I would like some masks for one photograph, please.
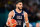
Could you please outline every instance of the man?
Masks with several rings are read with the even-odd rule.
[[[10,25],[12,26],[11,19],[15,19],[17,22],[17,26],[15,27],[23,27],[23,23],[25,18],[26,27],[29,27],[28,16],[28,14],[22,10],[23,4],[21,1],[17,1],[16,4],[16,9],[11,11],[8,16],[8,20],[7,19],[6,25],[9,26],[8,23],[8,21],[11,23]]]

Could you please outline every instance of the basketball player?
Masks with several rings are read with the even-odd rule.
[[[23,27],[23,23],[25,18],[26,27],[29,27],[28,16],[28,14],[24,11],[22,10],[23,4],[21,1],[17,1],[16,4],[16,9],[11,11],[10,12],[8,16],[8,20],[7,19],[6,25],[9,26],[8,23],[8,21],[11,23],[10,25],[12,26],[11,19],[15,19],[17,22],[17,26],[15,27]]]

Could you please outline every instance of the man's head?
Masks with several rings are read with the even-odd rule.
[[[21,10],[22,10],[23,4],[21,1],[17,1],[16,4],[16,8],[20,9]]]

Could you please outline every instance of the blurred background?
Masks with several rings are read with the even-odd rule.
[[[40,22],[40,0],[20,0],[22,1],[24,6],[23,5],[23,10],[28,13],[28,17],[30,25],[31,23],[30,27],[32,24],[32,27],[36,27]],[[4,27],[4,26],[6,23],[8,16],[8,15],[10,11],[15,9],[15,5],[17,0],[0,0],[0,27]]]

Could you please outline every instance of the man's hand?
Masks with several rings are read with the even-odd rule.
[[[14,27],[17,25],[17,21],[15,19],[11,19],[10,23],[9,21],[9,26]]]
[[[12,27],[16,24],[18,23],[16,23],[12,24],[14,23],[10,23],[10,26]]]

